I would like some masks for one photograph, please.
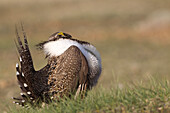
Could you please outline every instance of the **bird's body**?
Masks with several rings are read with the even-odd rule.
[[[42,101],[47,102],[46,100],[57,100],[64,96],[68,96],[75,95],[75,99],[79,95],[83,95],[86,91],[92,88],[96,84],[99,77],[101,73],[101,60],[100,55],[97,51],[96,48],[89,43],[75,39],[73,39],[71,35],[65,33],[59,32],[55,33],[51,35],[48,41],[45,41],[37,45],[37,47],[43,50],[48,58],[48,62],[46,66],[39,71],[35,71],[33,64],[26,37],[25,33],[23,30],[24,36],[24,44],[23,46],[17,31],[18,42],[17,46],[20,57],[20,63],[21,69],[18,64],[16,64],[17,76],[18,82],[22,91],[21,98],[12,98],[18,101],[13,102],[17,104],[24,106],[27,102],[34,104],[38,100]]]

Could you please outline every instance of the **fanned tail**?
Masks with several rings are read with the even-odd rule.
[[[19,86],[22,92],[21,94],[20,92],[21,97],[15,98],[16,97],[12,97],[12,99],[16,100],[12,102],[16,104],[17,104],[21,106],[27,105],[25,104],[28,102],[32,104],[33,104],[34,97],[33,96],[31,93],[30,89],[28,85],[28,83],[25,78],[23,73],[21,71],[19,67],[19,65],[17,62],[16,67],[16,74]]]
[[[25,104],[28,103],[28,102],[32,104],[33,104],[34,100],[37,96],[35,92],[34,91],[33,87],[31,86],[32,84],[31,82],[34,74],[35,72],[33,65],[33,63],[31,55],[29,49],[27,40],[26,35],[24,31],[23,25],[21,24],[23,34],[24,38],[24,45],[23,45],[19,35],[18,32],[17,27],[16,30],[17,42],[15,41],[16,46],[19,54],[19,58],[20,64],[21,67],[20,68],[18,62],[16,65],[16,74],[19,86],[22,92],[19,94],[22,96],[17,98],[13,97],[11,98],[15,100],[14,101],[13,103],[15,103],[21,106],[27,105]]]

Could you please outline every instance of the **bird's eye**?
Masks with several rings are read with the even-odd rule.
[[[57,35],[60,37],[64,36],[62,37],[66,36],[64,35],[63,32],[59,32]]]
[[[61,38],[68,38],[68,39],[72,37],[72,36],[66,33],[61,32],[57,32],[55,33],[49,37],[49,41],[54,41]]]
[[[58,37],[62,37],[62,35],[58,35]]]

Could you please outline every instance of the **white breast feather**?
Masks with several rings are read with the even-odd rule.
[[[91,53],[96,57],[100,64],[101,67],[101,58],[99,53],[93,45],[85,44],[81,45],[83,46],[85,50]]]
[[[46,54],[50,54],[50,56],[58,56],[65,52],[69,47],[74,45],[75,46],[76,46],[82,51],[85,56],[88,56],[86,55],[87,53],[83,47],[82,46],[82,45],[75,41],[67,39],[58,39],[60,40],[52,41],[51,41],[45,44],[44,46],[44,50]]]
[[[89,52],[92,52],[99,61],[100,63],[101,61],[100,54],[99,54],[94,46],[90,45],[86,45],[84,44],[82,45],[75,41],[67,39],[58,39],[60,40],[52,41],[51,41],[45,44],[44,46],[44,50],[46,54],[50,54],[50,56],[58,56],[65,52],[69,47],[74,45],[75,46],[79,48],[84,55],[88,61],[89,64],[90,62],[89,63],[90,58],[92,60],[90,55]]]

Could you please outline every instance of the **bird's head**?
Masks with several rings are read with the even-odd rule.
[[[69,34],[62,32],[57,32],[53,34],[52,34],[47,41],[44,41],[36,45],[37,49],[42,50],[44,45],[47,43],[52,42],[50,41],[55,41],[61,39],[72,39],[72,36]]]
[[[53,34],[49,37],[49,41],[54,41],[61,38],[66,39],[71,39],[72,37],[72,36],[66,33],[62,32],[57,32]]]

